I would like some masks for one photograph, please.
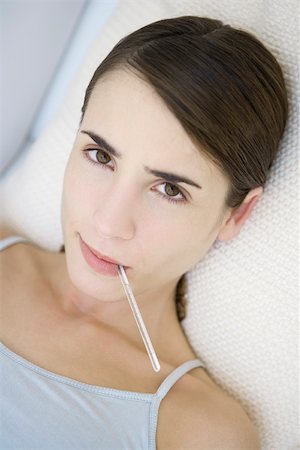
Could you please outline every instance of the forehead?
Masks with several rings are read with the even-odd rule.
[[[92,93],[80,129],[89,129],[99,133],[123,153],[139,155],[146,164],[145,156],[150,165],[157,165],[159,155],[160,169],[178,168],[187,171],[196,178],[201,174],[201,180],[207,185],[212,176],[215,180],[220,177],[220,172],[195,144],[177,119],[151,85],[131,72],[124,70],[119,70],[108,74],[99,80]]]

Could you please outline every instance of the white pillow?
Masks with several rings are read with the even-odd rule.
[[[64,169],[78,127],[85,89],[96,67],[120,38],[143,25],[162,18],[193,14],[221,19],[226,23],[251,31],[266,44],[283,66],[289,92],[290,116],[285,134],[263,195],[237,238],[228,242],[216,241],[206,256],[188,275],[188,314],[182,325],[196,353],[204,360],[211,375],[223,388],[242,403],[259,430],[264,450],[294,450],[297,445],[297,347],[296,343],[297,325],[297,256],[298,134],[296,110],[297,54],[297,0],[286,3],[276,0],[162,0],[158,2],[122,0],[88,53],[59,111],[44,133],[21,158],[1,183],[3,199],[2,220],[20,234],[50,250],[58,250],[63,242],[60,221],[60,204]]]

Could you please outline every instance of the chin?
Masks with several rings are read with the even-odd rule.
[[[81,298],[87,297],[91,300],[92,299],[103,302],[111,302],[120,300],[124,298],[124,292],[119,277],[110,277],[97,273],[90,268],[83,259],[80,249],[75,249],[72,244],[72,250],[66,247],[66,260],[68,275],[75,290]]]

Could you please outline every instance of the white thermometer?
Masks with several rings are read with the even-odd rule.
[[[149,357],[153,368],[156,373],[160,370],[160,365],[154,349],[148,333],[143,320],[135,299],[127,278],[126,273],[122,265],[118,265],[118,272],[123,286],[135,319],[140,333],[147,351]]]

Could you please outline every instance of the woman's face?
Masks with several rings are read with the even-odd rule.
[[[83,120],[77,135],[65,172],[62,206],[62,222],[68,271],[73,284],[82,292],[105,301],[114,301],[124,296],[118,277],[98,273],[88,265],[81,251],[80,237],[91,247],[128,267],[127,275],[136,295],[148,292],[161,292],[163,287],[175,285],[181,276],[203,258],[217,237],[225,212],[223,206],[229,183],[217,168],[210,163],[197,149],[182,127],[150,85],[127,71],[116,71],[101,79],[93,91]],[[109,151],[104,145],[98,145],[96,135],[104,139],[116,152]],[[173,174],[174,179],[169,176],[157,172]],[[178,177],[183,181],[174,181]]]

